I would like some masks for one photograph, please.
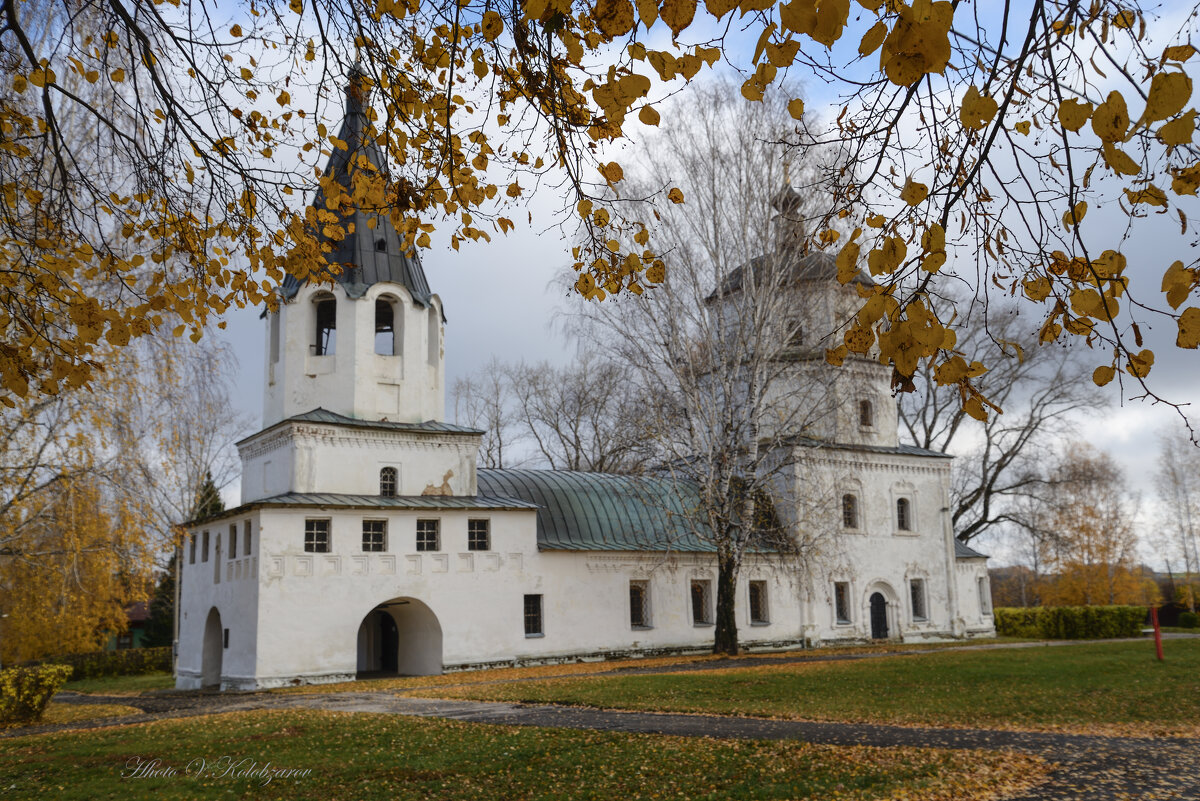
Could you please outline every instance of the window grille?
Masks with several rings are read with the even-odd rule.
[[[305,552],[325,553],[329,551],[329,519],[306,519],[305,524],[305,531],[304,548]]]
[[[468,519],[468,550],[475,551],[486,551],[490,550],[490,521],[486,519]]]
[[[526,636],[535,636],[543,634],[542,606],[542,596],[538,594],[526,594],[524,598],[524,628]]]
[[[387,522],[383,520],[364,520],[362,527],[362,552],[381,552],[386,551],[386,540]]]
[[[416,548],[417,552],[440,550],[440,521],[436,519],[418,519],[416,525]]]

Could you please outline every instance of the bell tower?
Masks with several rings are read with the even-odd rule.
[[[263,428],[319,407],[357,420],[414,423],[442,420],[444,413],[443,309],[439,297],[431,292],[418,255],[407,252],[385,209],[329,208],[323,193],[318,192],[311,206],[327,215],[332,211],[340,219],[325,230],[341,228],[342,237],[321,236],[329,264],[341,268],[333,283],[315,283],[286,276],[280,291],[278,312],[266,312],[266,353]],[[349,189],[355,170],[372,169],[383,172],[384,158],[368,132],[364,77],[357,67],[351,73],[346,94],[345,115],[338,136],[348,147],[334,150],[324,173]]]

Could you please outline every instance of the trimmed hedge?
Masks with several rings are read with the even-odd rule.
[[[1192,629],[1200,627],[1200,615],[1192,612],[1184,612],[1179,615],[1179,626],[1185,628]]]
[[[66,664],[72,668],[70,680],[86,679],[111,676],[138,675],[162,671],[171,672],[173,668],[172,661],[171,646],[155,648],[141,648],[68,655],[54,658],[55,662]]]
[[[995,608],[994,613],[997,634],[1001,636],[1048,639],[1100,639],[1138,636],[1147,616],[1147,608],[1138,606],[1084,606],[1071,607]]]
[[[40,719],[52,697],[66,682],[72,671],[70,666],[59,664],[48,664],[32,667],[17,667],[0,670],[0,724],[20,724],[32,722]]]

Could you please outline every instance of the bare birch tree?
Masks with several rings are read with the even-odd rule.
[[[522,460],[514,449],[519,443],[522,434],[517,427],[518,420],[513,407],[514,399],[507,366],[493,356],[489,363],[468,377],[456,379],[451,388],[451,401],[455,420],[458,424],[472,426],[484,431],[479,452],[480,466],[487,468],[516,467]]]
[[[660,222],[659,236],[672,244],[676,267],[657,290],[616,303],[592,303],[581,307],[573,321],[588,342],[604,342],[642,396],[657,399],[646,409],[663,472],[698,489],[699,500],[691,522],[695,535],[709,542],[716,552],[717,574],[714,652],[737,653],[739,646],[735,614],[736,584],[745,555],[752,549],[796,551],[799,531],[811,536],[820,530],[805,510],[777,508],[775,499],[785,492],[791,497],[801,474],[799,438],[826,430],[836,416],[831,371],[824,364],[825,341],[842,318],[840,308],[814,286],[827,286],[832,295],[855,292],[836,283],[833,259],[810,251],[804,223],[825,213],[822,196],[810,191],[804,180],[817,172],[809,165],[790,169],[777,143],[785,129],[795,131],[778,99],[745,112],[732,112],[736,86],[721,84],[695,92],[677,112],[690,125],[663,131],[647,145],[640,163],[643,190],[673,181],[688,195],[687,207],[659,204],[653,210]]]

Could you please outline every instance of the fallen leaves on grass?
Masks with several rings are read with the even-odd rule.
[[[545,801],[567,798],[678,799],[791,799],[983,801],[1025,790],[1044,780],[1052,766],[1038,757],[1007,752],[815,745],[791,741],[724,740],[604,731],[554,729],[407,718],[393,715],[305,710],[225,713],[109,729],[0,740],[0,785],[13,790],[12,799],[35,798],[44,788],[37,778],[53,777],[68,801],[118,796],[129,791],[119,774],[131,755],[157,758],[166,766],[181,768],[198,756],[230,754],[285,768],[312,768],[303,779],[281,779],[271,786],[290,800],[436,798],[446,801],[517,798]],[[153,790],[158,798],[221,798],[258,791],[257,783],[236,778],[144,779],[138,790]]]

